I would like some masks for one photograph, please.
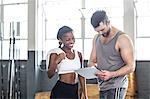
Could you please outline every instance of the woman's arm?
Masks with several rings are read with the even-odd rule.
[[[80,92],[81,90],[81,98],[83,93],[83,99],[88,99],[87,94],[86,81],[87,80],[83,77],[79,75],[78,75],[80,83],[81,88]],[[82,55],[79,51],[78,54],[80,58],[81,65],[81,67],[83,63],[81,62],[83,62]]]
[[[78,78],[79,76],[79,78],[81,89],[80,91],[82,92],[81,94],[81,98],[83,94],[83,99],[88,99],[87,94],[86,79],[85,78],[79,75]]]
[[[47,73],[49,78],[52,78],[54,75],[57,68],[57,65],[65,58],[65,54],[63,53],[58,54],[54,53],[51,53],[49,56],[49,60],[48,69]]]

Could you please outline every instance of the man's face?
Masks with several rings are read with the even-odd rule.
[[[109,23],[105,22],[100,22],[98,27],[95,28],[95,32],[96,31],[102,35],[103,37],[107,37],[109,34],[110,30]]]

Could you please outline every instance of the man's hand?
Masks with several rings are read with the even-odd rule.
[[[105,70],[101,70],[101,71],[96,73],[96,77],[97,75],[99,79],[100,77],[100,79],[105,81],[110,79],[111,78],[115,77],[114,76],[114,72],[109,71]]]

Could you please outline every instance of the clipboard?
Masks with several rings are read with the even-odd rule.
[[[98,78],[95,74],[95,73],[101,71],[94,66],[92,66],[90,67],[82,68],[78,70],[75,70],[75,72],[84,77],[87,79],[91,79]]]

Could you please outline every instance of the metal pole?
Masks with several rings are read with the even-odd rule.
[[[20,88],[20,49],[18,48],[16,48],[16,53],[15,53],[17,61],[14,63],[19,63],[15,65],[15,99],[20,99],[21,98],[20,95],[21,95]],[[18,41],[20,41],[20,22],[17,22],[16,25],[16,36],[18,36],[19,37]]]
[[[7,95],[6,99],[9,99],[10,90],[10,86],[11,72],[11,40],[12,42],[11,38],[12,40],[11,36],[12,28],[12,24],[10,22],[10,33],[9,37],[10,35],[9,46],[9,57],[8,70],[8,74],[7,83],[8,81],[7,86]]]
[[[15,96],[14,93],[15,95],[14,91],[15,87],[14,84],[15,70],[15,34],[14,27],[14,23],[13,21],[11,25],[10,23],[10,38],[9,53],[9,60],[8,75],[8,83],[9,81],[8,88],[8,95],[7,99],[15,99],[13,97]],[[12,60],[10,59],[11,55],[11,50],[12,52]],[[12,38],[11,35],[11,31],[12,33]],[[13,43],[12,47],[11,45]],[[13,42],[11,43],[12,40]]]
[[[3,23],[0,23],[0,34],[1,48],[1,99],[4,99],[4,83],[3,70],[3,59],[2,61],[3,57]]]
[[[13,47],[12,52],[12,60],[11,69],[11,73],[10,86],[10,99],[13,99],[14,93],[14,87],[15,89],[14,84],[15,70],[15,35],[14,26],[14,22],[12,22],[12,30],[13,28],[12,35],[13,41],[13,45],[12,49]]]
[[[4,99],[4,77],[3,72],[4,74],[3,69],[3,59],[2,61],[3,57],[3,33],[4,33],[3,29],[5,29],[3,27],[4,23],[3,25],[4,13],[4,6],[0,6],[0,34],[1,48],[1,97],[0,98],[3,99]],[[3,0],[1,0],[0,3],[3,4]]]
[[[20,86],[21,88],[20,81],[21,83],[20,73],[21,67],[20,69],[21,65],[20,62],[21,64],[20,57],[20,47],[18,50],[19,61],[18,72],[18,92],[17,90],[18,94],[18,99],[21,99],[21,91],[20,88],[21,90]],[[20,22],[17,22],[17,33],[19,37],[19,42],[20,40]]]

